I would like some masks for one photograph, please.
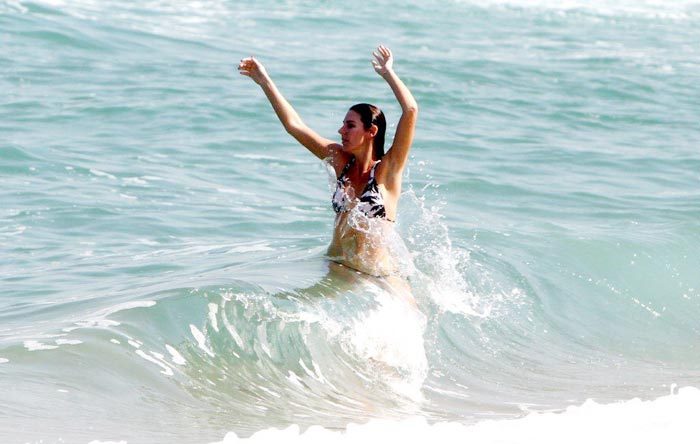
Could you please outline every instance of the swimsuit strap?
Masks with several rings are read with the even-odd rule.
[[[375,170],[377,166],[378,166],[381,161],[382,160],[378,160],[372,168],[370,172],[370,182],[374,180],[375,178]]]
[[[347,173],[354,163],[355,161],[355,157],[353,156],[347,164],[346,164],[338,178],[338,180],[344,180],[347,174]],[[373,166],[370,171],[370,176],[368,182],[368,183],[374,180],[375,178],[375,171],[377,166],[381,163],[381,159],[380,158]]]

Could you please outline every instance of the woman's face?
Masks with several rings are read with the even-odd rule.
[[[372,128],[365,130],[364,126],[358,113],[354,111],[350,110],[346,115],[342,125],[338,132],[341,136],[343,150],[347,152],[355,152],[358,148],[362,148],[367,145],[371,147],[374,134],[373,133]]]

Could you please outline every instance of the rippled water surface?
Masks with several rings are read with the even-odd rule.
[[[422,416],[432,423],[477,424],[488,419],[513,419],[532,411],[558,411],[592,398],[601,403],[661,397],[675,386],[699,386],[700,249],[699,2],[459,1],[359,4],[267,0],[253,4],[219,1],[0,1],[0,440],[4,442],[207,442],[293,424],[343,430],[351,423]],[[371,50],[381,42],[394,49],[397,71],[418,99],[421,112],[396,224],[416,271],[409,278],[418,309],[405,305],[381,280],[331,268],[324,255],[334,223],[326,168],[285,133],[258,87],[235,71],[239,58],[255,54],[310,126],[333,138],[349,105],[369,101],[385,109],[392,133],[400,111],[387,85],[371,70]]]

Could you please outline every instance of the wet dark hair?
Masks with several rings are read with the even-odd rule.
[[[385,154],[384,149],[386,126],[386,120],[384,114],[381,109],[373,105],[365,103],[359,103],[351,107],[350,110],[358,113],[363,124],[365,130],[367,130],[373,125],[377,126],[378,130],[373,142],[374,156],[377,160],[382,158]]]

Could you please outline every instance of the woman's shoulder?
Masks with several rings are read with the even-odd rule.
[[[352,159],[352,155],[351,155],[342,150],[342,145],[335,143],[329,147],[329,155],[326,161],[334,168],[336,172],[336,176],[340,175],[340,174],[345,167]]]

